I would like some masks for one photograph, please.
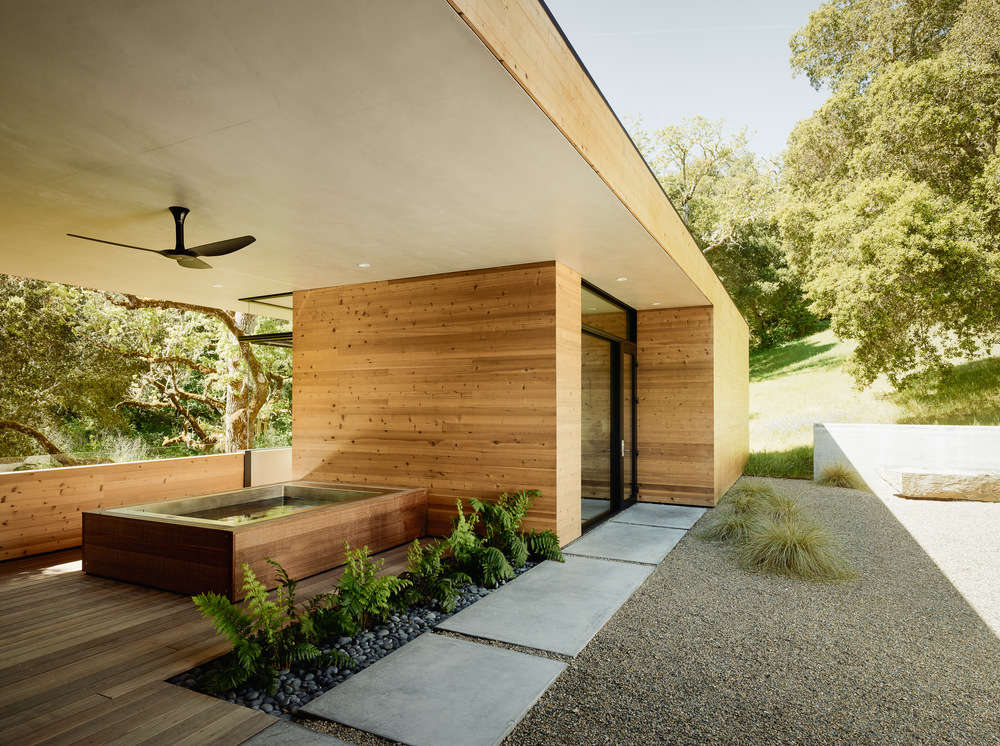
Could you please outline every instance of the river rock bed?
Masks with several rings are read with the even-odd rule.
[[[212,696],[289,720],[304,705],[403,645],[431,629],[441,622],[496,590],[470,584],[461,589],[454,612],[446,613],[437,606],[416,606],[394,613],[383,623],[362,631],[354,637],[331,638],[318,645],[323,652],[338,650],[354,659],[356,666],[350,669],[313,663],[298,665],[280,672],[276,690],[273,695],[250,684]],[[198,683],[199,679],[216,661],[211,661],[167,680],[171,683],[208,694]],[[515,569],[515,578],[535,566],[537,562],[528,562],[523,567]]]

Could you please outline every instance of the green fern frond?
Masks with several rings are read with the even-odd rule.
[[[479,554],[479,563],[480,575],[485,586],[494,587],[514,577],[513,568],[500,550],[494,547],[486,547]]]
[[[211,619],[217,632],[234,644],[248,636],[253,628],[253,618],[237,606],[231,603],[226,597],[216,593],[208,592],[195,596],[192,600],[204,617]]]
[[[556,534],[548,529],[538,532],[532,530],[525,536],[530,556],[536,559],[543,560],[549,560],[561,562],[565,561],[560,547],[558,538]]]
[[[512,534],[506,538],[507,554],[511,565],[515,568],[521,568],[526,562],[529,555],[529,551],[526,542],[518,534]]]

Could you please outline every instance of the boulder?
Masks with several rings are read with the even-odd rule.
[[[965,500],[1000,502],[1000,467],[981,470],[951,469],[934,469],[915,467],[882,467],[879,474],[893,489],[894,494],[901,497],[922,499]]]

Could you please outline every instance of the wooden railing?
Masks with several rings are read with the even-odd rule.
[[[0,477],[0,561],[79,546],[81,542],[82,511],[205,494],[239,488],[248,485],[290,480],[290,448],[256,451],[202,456],[113,464],[107,464],[2,473]]]

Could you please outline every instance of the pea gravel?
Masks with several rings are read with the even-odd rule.
[[[833,585],[744,573],[735,563],[727,548],[696,538],[696,525],[543,696],[506,740],[506,744],[963,744],[1000,744],[1000,642],[880,500],[865,492],[823,487],[797,480],[769,480],[778,490],[796,497],[841,538],[843,549],[858,571],[859,579]]]

